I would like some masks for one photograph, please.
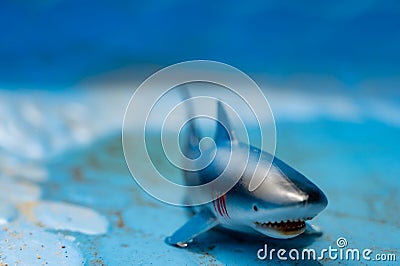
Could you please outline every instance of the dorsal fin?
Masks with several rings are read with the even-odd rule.
[[[225,109],[220,101],[218,101],[217,106],[217,114],[218,114],[217,118],[218,122],[217,123],[215,140],[217,143],[225,141],[229,141],[234,142],[236,141],[236,138],[233,130],[232,130],[230,122]]]
[[[189,128],[189,138],[187,144],[185,148],[186,152],[186,156],[187,155],[193,154],[191,155],[197,158],[199,150],[195,147],[199,145],[200,137],[197,130],[195,120],[192,119],[192,120],[188,122]],[[187,100],[191,98],[188,88],[186,84],[183,84],[181,90],[180,90],[182,97],[182,101]],[[194,111],[192,104],[188,103],[187,102],[186,107],[187,117],[192,118],[195,116]]]

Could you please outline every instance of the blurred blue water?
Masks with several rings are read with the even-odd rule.
[[[90,265],[153,264],[157,265],[198,264],[262,264],[266,262],[257,260],[256,252],[265,242],[251,239],[243,240],[215,231],[200,236],[189,249],[180,249],[166,245],[163,239],[188,219],[183,209],[157,201],[145,193],[133,180],[128,170],[123,156],[120,135],[120,120],[129,95],[125,91],[119,97],[116,91],[74,91],[42,92],[27,91],[23,95],[16,92],[2,92],[0,139],[0,187],[4,190],[0,195],[0,241],[0,261],[12,263],[19,259],[30,265],[51,261],[84,262]],[[296,168],[321,187],[329,199],[329,207],[311,222],[322,228],[324,235],[318,238],[301,237],[290,241],[280,241],[264,240],[274,247],[306,247],[321,250],[330,245],[334,247],[337,237],[346,237],[351,248],[371,248],[375,253],[394,253],[399,257],[400,248],[398,241],[400,234],[398,217],[400,197],[399,165],[400,145],[398,139],[400,128],[392,114],[388,120],[368,115],[368,108],[358,110],[359,117],[335,116],[335,111],[329,112],[329,101],[318,98],[324,108],[317,104],[315,109],[292,109],[285,113],[293,103],[298,107],[303,101],[296,102],[288,96],[280,100],[275,96],[270,100],[277,122],[277,156]],[[73,212],[73,219],[67,220],[67,229],[61,230],[42,223],[43,216],[56,224],[65,217],[65,204],[88,208],[107,220],[106,232],[85,233],[81,228],[80,217],[87,214],[82,210]],[[55,216],[53,208],[40,215],[35,211],[34,206],[47,203],[58,204],[60,210]],[[168,163],[161,152],[155,160],[160,167]],[[57,251],[62,245],[67,245],[68,257]],[[324,264],[333,265],[338,261],[327,260],[319,261]],[[23,250],[15,251],[14,246],[23,246]],[[309,102],[303,102],[303,107],[313,105]],[[91,228],[98,228],[94,221]],[[342,264],[353,264],[343,260]]]
[[[87,76],[129,65],[145,66],[151,65],[152,69],[189,59],[208,59],[222,61],[233,65],[246,72],[261,73],[280,84],[286,85],[285,80],[299,74],[307,74],[336,79],[350,89],[360,89],[365,82],[373,81],[375,90],[397,90],[399,83],[400,63],[400,4],[396,1],[336,1],[328,4],[313,1],[306,4],[295,1],[255,1],[251,3],[241,3],[204,1],[200,3],[181,1],[96,1],[92,0],[76,1],[61,0],[33,2],[5,0],[0,2],[0,22],[2,33],[0,44],[0,84],[4,87],[42,87],[46,84],[66,86],[73,84]]]

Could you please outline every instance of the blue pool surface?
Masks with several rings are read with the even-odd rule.
[[[164,239],[188,219],[184,209],[163,203],[146,194],[135,182],[130,174],[124,159],[119,128],[109,131],[84,144],[65,133],[64,139],[70,137],[71,146],[62,148],[45,158],[29,159],[13,154],[2,147],[2,162],[0,183],[2,190],[0,208],[0,262],[21,265],[63,264],[78,265],[82,264],[93,265],[224,265],[243,265],[268,263],[257,259],[257,251],[267,243],[272,248],[313,248],[318,251],[331,246],[335,248],[337,239],[342,236],[347,240],[349,248],[370,249],[376,254],[380,253],[400,255],[399,205],[400,199],[399,165],[400,152],[398,139],[400,128],[375,119],[354,122],[322,117],[309,120],[297,120],[279,119],[277,113],[277,155],[313,180],[327,195],[329,202],[328,208],[311,222],[322,229],[323,235],[318,237],[310,235],[284,241],[243,238],[214,230],[202,235],[186,250],[166,245]],[[326,258],[319,261],[309,261],[304,263],[335,265],[337,261]],[[357,263],[353,261],[340,261],[344,265]],[[276,264],[291,264],[275,259]],[[56,146],[42,145],[50,149]],[[371,262],[361,261],[365,265]]]

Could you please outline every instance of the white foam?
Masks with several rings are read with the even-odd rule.
[[[53,155],[62,153],[71,148],[89,144],[95,140],[107,134],[121,130],[125,109],[134,90],[73,90],[69,92],[52,92],[44,91],[33,96],[3,91],[0,103],[0,147],[9,153],[24,158],[43,160]],[[400,108],[398,103],[390,99],[372,97],[368,94],[353,94],[346,92],[318,92],[299,90],[282,90],[261,86],[264,90],[276,121],[293,121],[297,122],[312,121],[323,118],[334,119],[339,121],[360,122],[373,119],[394,126],[400,126]],[[165,118],[162,114],[152,117],[156,119],[149,122],[151,127],[159,129]],[[251,119],[241,110],[236,110],[236,103],[233,107],[244,121]],[[196,112],[206,108],[214,111],[215,106],[203,106],[196,109]],[[212,94],[220,95],[222,100],[227,97],[222,90]],[[209,96],[210,89],[204,88],[200,93]],[[169,110],[165,110],[168,105],[160,106],[160,114],[163,110],[167,114]],[[139,103],[145,106],[152,104],[144,100]],[[167,125],[174,130],[181,125]],[[136,129],[137,121],[129,121]],[[250,92],[245,97],[249,98],[253,97]],[[161,87],[154,89],[162,91]],[[174,97],[180,97],[178,92]]]
[[[383,100],[371,100],[367,103],[369,103],[370,109],[370,115],[381,121],[382,121],[393,126],[400,127],[400,106]]]
[[[125,90],[124,93],[118,92],[72,90],[63,92],[41,91],[29,91],[25,93],[6,91],[0,91],[2,98],[0,102],[0,147],[8,153],[18,157],[39,160],[43,160],[77,146],[86,145],[107,134],[111,131],[115,131],[122,126],[123,112],[130,96]]]
[[[42,182],[47,180],[48,176],[48,171],[44,166],[30,162],[18,160],[16,158],[4,156],[0,156],[0,168],[4,175],[10,177],[23,178],[35,182]]]
[[[340,93],[320,93],[318,94],[311,92],[286,91],[272,90],[266,94],[270,104],[276,121],[293,121],[297,122],[312,121],[323,118],[332,119],[340,121],[353,122],[361,122],[371,120],[379,121],[387,124],[391,126],[400,126],[400,107],[398,103],[392,99],[387,99],[383,97],[378,98],[367,95],[355,95]]]
[[[0,185],[1,183],[0,191],[1,189],[0,197],[0,201],[12,203],[16,204],[21,202],[34,201],[40,198],[42,192],[40,187],[32,182],[19,180],[9,177],[0,176]]]
[[[90,235],[95,235],[107,233],[108,221],[104,216],[89,208],[69,203],[48,201],[39,201],[31,205],[32,213],[31,219],[48,229],[65,230],[82,233]]]

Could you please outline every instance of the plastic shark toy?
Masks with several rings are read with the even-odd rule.
[[[218,101],[218,119],[215,140],[217,151],[213,160],[205,169],[198,171],[184,171],[185,182],[190,185],[196,185],[207,182],[219,176],[227,165],[226,161],[230,153],[235,153],[237,158],[248,158],[248,162],[243,172],[240,163],[230,164],[227,174],[241,171],[240,179],[228,192],[209,203],[191,207],[194,214],[191,219],[165,240],[167,244],[185,247],[197,236],[213,228],[218,227],[232,231],[253,235],[264,236],[281,239],[292,238],[301,234],[308,230],[313,231],[315,227],[305,222],[312,219],[326,207],[328,202],[324,193],[313,183],[300,173],[282,161],[268,153],[246,144],[239,142],[235,137],[225,110],[222,104]],[[199,137],[193,120],[190,127],[190,134],[188,143],[185,149],[186,156],[193,158],[199,157]],[[248,191],[249,184],[258,161],[262,171],[256,172],[267,176],[254,191]],[[202,155],[212,157],[212,151],[204,150]],[[200,195],[193,194],[186,197],[189,204],[192,198]]]

